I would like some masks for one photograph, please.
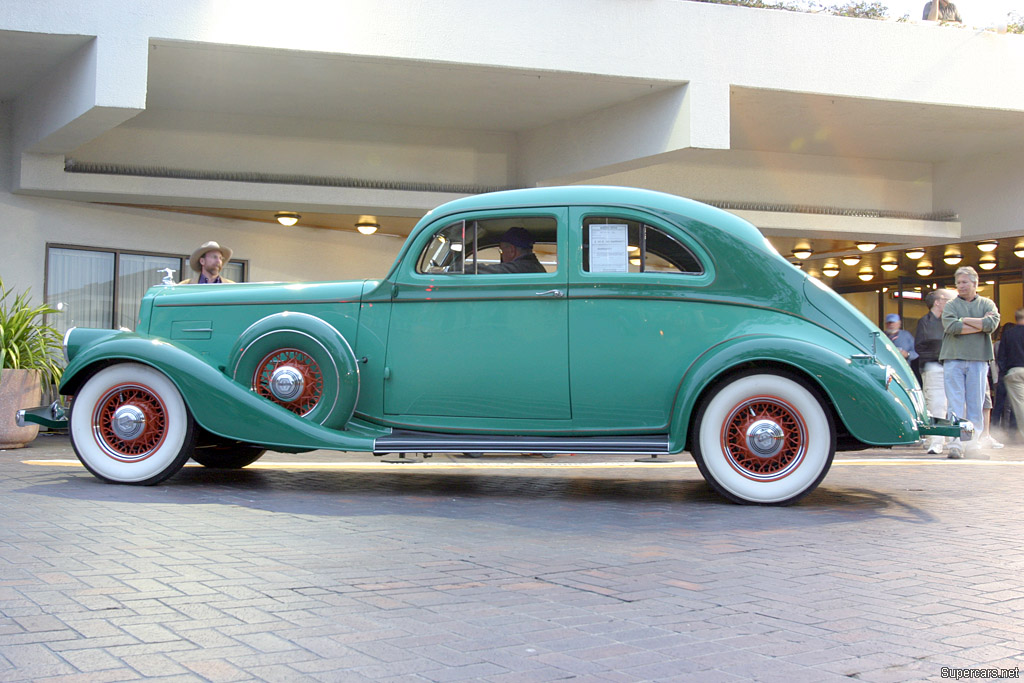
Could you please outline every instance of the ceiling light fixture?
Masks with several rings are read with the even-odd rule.
[[[993,251],[998,248],[998,242],[995,240],[988,240],[977,243],[977,247],[980,251],[988,253]]]
[[[295,226],[301,217],[301,215],[295,212],[287,211],[283,211],[275,214],[275,219],[282,225],[288,227]]]
[[[874,271],[870,268],[865,268],[860,270],[858,274],[859,279],[866,282],[872,280],[874,276]]]
[[[926,253],[924,249],[919,247],[913,247],[915,248],[907,249],[905,253],[908,258],[913,260],[917,260],[923,257]]]
[[[861,256],[857,255],[848,255],[841,257],[842,263],[848,266],[854,266],[861,262]]]
[[[830,278],[834,277],[839,274],[840,270],[839,265],[833,262],[827,262],[822,268],[822,274]]]
[[[379,223],[372,221],[358,221],[355,226],[360,233],[366,235],[374,234],[380,227]]]
[[[1014,249],[1014,255],[1019,258],[1024,258],[1024,244],[1018,244]]]
[[[916,270],[917,274],[922,277],[926,277],[930,276],[934,272],[931,264],[927,262],[922,262],[918,264]]]
[[[808,245],[801,245],[794,248],[792,252],[792,256],[799,260],[805,260],[809,258],[814,254],[813,249]]]
[[[991,270],[996,268],[998,264],[995,256],[991,255],[987,255],[981,258],[980,258],[978,263],[980,268],[983,270]]]
[[[882,270],[889,272],[896,270],[899,266],[898,260],[895,258],[889,257],[891,258],[886,258],[881,261],[880,266]]]
[[[956,252],[948,252],[943,256],[943,261],[948,265],[957,265],[961,262],[963,257],[960,253]]]
[[[866,241],[864,242],[857,242],[856,245],[857,249],[863,252],[869,252],[873,250],[877,247],[877,243],[873,242]]]

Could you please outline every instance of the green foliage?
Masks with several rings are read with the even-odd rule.
[[[850,0],[844,4],[829,6],[817,6],[821,12],[840,16],[883,20],[888,17],[888,8],[883,2],[862,0]]]
[[[1011,33],[1024,34],[1024,15],[1017,12],[1011,12],[1008,17],[1007,31]]]
[[[18,295],[6,288],[0,278],[0,368],[39,370],[44,385],[59,383],[63,369],[57,360],[60,356],[62,341],[60,334],[52,327],[44,323],[44,315],[59,313],[47,304],[30,307],[28,290]]]
[[[841,16],[874,19],[886,19],[888,15],[888,8],[883,2],[868,0],[849,0],[845,3],[840,5],[823,5],[817,2],[802,0],[780,0],[776,2],[761,0],[690,0],[697,2],[704,2],[714,4],[724,4],[756,8],[806,12],[824,13]]]

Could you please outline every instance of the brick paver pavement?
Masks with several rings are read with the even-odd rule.
[[[72,456],[65,437],[44,435],[27,449],[0,453],[0,681],[115,681],[148,678],[170,681],[787,681],[941,681],[943,669],[1008,669],[1024,665],[1023,447],[1003,449],[990,462],[916,458],[918,451],[872,451],[838,459],[822,486],[799,505],[787,508],[736,507],[709,493],[692,464],[603,467],[593,458],[518,458],[531,468],[482,467],[514,460],[439,457],[422,464],[370,467],[367,456],[341,455],[347,466],[324,466],[334,455],[267,455],[265,467],[225,473],[191,466],[156,488],[104,485],[78,466],[59,464]]]

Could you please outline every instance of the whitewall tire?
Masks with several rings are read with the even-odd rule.
[[[691,451],[701,472],[711,487],[730,500],[741,503],[785,505],[795,502],[813,490],[825,476],[833,460],[836,444],[835,428],[831,413],[821,402],[817,394],[795,378],[787,375],[761,372],[749,372],[730,378],[703,401],[696,420]]]
[[[155,484],[171,476],[181,468],[190,456],[195,444],[196,430],[191,416],[176,386],[162,373],[148,366],[136,363],[120,363],[101,370],[87,380],[75,396],[71,408],[69,430],[74,450],[85,467],[97,477],[108,482],[146,485]]]

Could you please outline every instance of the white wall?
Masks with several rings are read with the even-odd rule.
[[[431,179],[433,183],[505,186],[512,181],[514,135],[505,133],[315,120],[307,121],[301,135],[296,136],[294,122],[267,117],[167,110],[146,112],[75,150],[71,156],[77,161],[156,166],[175,169],[201,168],[205,171],[252,172],[399,181]]]
[[[977,238],[1011,236],[1024,236],[1024,152],[1012,149],[999,154],[977,156],[940,164],[935,169],[934,201],[938,209],[956,209],[961,217],[965,237]]]
[[[642,169],[603,176],[593,181],[600,184],[633,185],[698,199],[755,202],[848,208],[867,208],[922,213],[932,212],[932,164],[876,160],[858,160],[765,152],[690,150],[669,156],[663,163]]]
[[[7,286],[20,290],[30,287],[36,299],[42,299],[46,243],[58,243],[186,255],[202,243],[212,239],[231,247],[236,258],[249,260],[251,280],[284,280],[305,281],[374,278],[386,274],[402,243],[401,239],[381,235],[365,236],[354,233],[300,227],[288,228],[275,224],[194,216],[166,212],[18,195],[9,193],[10,106],[0,104],[0,203],[0,275]]]

